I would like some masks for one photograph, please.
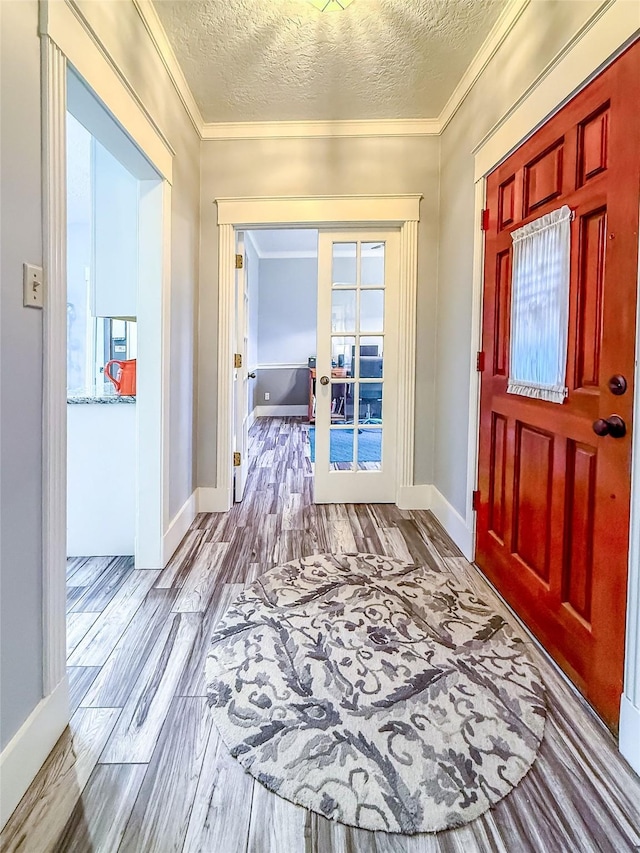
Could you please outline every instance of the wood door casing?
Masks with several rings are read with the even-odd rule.
[[[479,490],[476,561],[612,728],[616,728],[622,689],[630,501],[631,439],[634,376],[640,173],[640,112],[637,108],[640,76],[640,42],[636,42],[494,171],[487,180],[488,227],[485,246],[483,321],[484,369],[481,380]],[[508,394],[512,230],[566,204],[576,213],[571,226],[571,283],[567,373],[568,399],[561,405]],[[625,438],[597,437],[592,422],[616,413],[628,424]],[[613,396],[606,383],[615,374],[625,375],[629,388],[623,396]]]

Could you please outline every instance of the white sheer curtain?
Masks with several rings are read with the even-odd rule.
[[[510,371],[507,392],[562,404],[567,394],[566,375],[569,312],[570,265],[570,236],[572,212],[568,206],[564,206],[512,232],[513,257],[510,350]]]

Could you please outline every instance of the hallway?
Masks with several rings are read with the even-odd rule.
[[[632,853],[640,843],[640,783],[620,756],[610,734],[532,644],[530,649],[547,685],[549,710],[543,744],[533,769],[515,791],[473,824],[438,834],[407,837],[373,833],[336,824],[277,797],[258,784],[231,759],[208,715],[203,665],[216,621],[243,587],[276,563],[319,552],[373,552],[427,563],[433,570],[450,572],[470,584],[513,622],[479,575],[468,564],[428,512],[401,511],[390,505],[313,505],[307,424],[299,419],[260,418],[250,432],[251,465],[244,500],[227,514],[201,514],[164,571],[136,571],[127,558],[71,560],[68,571],[69,635],[69,673],[74,716],[71,723],[0,837],[3,852],[46,853],[203,851],[209,853],[437,853],[496,851],[502,853]]]

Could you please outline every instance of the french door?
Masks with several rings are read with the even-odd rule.
[[[316,418],[312,442],[315,446],[315,502],[320,503],[396,502],[396,450],[399,248],[399,232],[391,230],[343,231],[326,230],[319,233],[318,256],[318,325],[315,402]]]
[[[640,179],[640,115],[636,98],[640,73],[640,42],[632,47],[563,108],[489,176],[487,186],[489,221],[485,251],[483,340],[485,370],[482,375],[477,563],[610,725],[616,727],[622,689],[629,530],[632,420],[634,390],[638,253],[638,198]],[[510,351],[512,231],[565,204],[572,208],[567,376],[567,396],[562,405],[507,393]],[[539,296],[538,311],[546,308]]]

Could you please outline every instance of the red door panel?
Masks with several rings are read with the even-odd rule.
[[[640,109],[640,42],[635,43],[492,173],[487,182],[489,228],[486,233],[483,320],[484,365],[481,396],[477,562],[613,729],[616,725],[622,688],[629,522],[640,179]],[[567,367],[568,399],[561,405],[508,394],[512,231],[565,204],[572,208],[570,310]],[[623,438],[596,435],[594,421],[616,414],[624,419],[628,431]],[[609,380],[615,375],[625,376],[628,391],[619,397],[610,391]]]

